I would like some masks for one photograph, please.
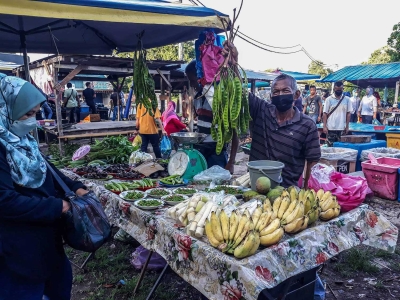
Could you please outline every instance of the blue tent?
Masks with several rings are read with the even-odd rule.
[[[304,73],[291,71],[278,70],[274,72],[273,73],[278,75],[282,73],[286,74],[293,77],[297,81],[305,81],[321,79],[319,78],[322,76],[315,74]]]
[[[89,54],[111,54],[114,49],[122,52],[135,50],[138,39],[136,35],[144,31],[143,45],[146,49],[195,39],[203,28],[212,28],[221,33],[222,25],[217,15],[224,18],[228,17],[212,9],[160,0],[41,0],[32,1],[26,0],[12,0],[10,1],[1,1],[0,20],[0,52],[17,52],[25,48],[32,53]]]

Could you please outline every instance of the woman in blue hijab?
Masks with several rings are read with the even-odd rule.
[[[70,209],[69,201],[63,200],[64,194],[47,168],[36,141],[29,133],[36,128],[36,114],[40,109],[40,104],[46,99],[41,92],[31,84],[19,78],[0,74],[0,229],[0,300],[12,299],[21,300],[40,300],[45,296],[50,299],[65,300],[70,299],[72,280],[72,273],[70,264],[64,252],[61,233],[62,223],[62,215]],[[79,196],[87,193],[85,186],[80,182],[74,182],[56,170],[58,174],[70,188]]]

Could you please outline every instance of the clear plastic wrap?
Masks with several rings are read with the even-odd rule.
[[[400,150],[395,148],[390,148],[379,147],[381,148],[376,148],[365,150],[364,149],[361,153],[360,160],[363,161],[369,160],[368,155],[371,154],[376,158],[384,157],[395,158],[399,158],[400,160]]]
[[[330,160],[334,160],[353,161],[357,161],[357,159],[358,151],[353,149],[334,147],[330,147],[322,148],[321,146],[321,159]]]
[[[223,181],[227,181],[231,179],[231,175],[229,171],[222,168],[223,167],[217,166],[215,165],[208,169],[203,171],[200,173],[194,176],[193,180],[196,181],[209,181],[214,182]]]
[[[138,150],[132,153],[129,159],[129,163],[130,165],[134,165],[147,161],[153,160],[153,159],[152,155]]]

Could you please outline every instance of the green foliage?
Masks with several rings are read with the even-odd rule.
[[[323,78],[333,72],[333,70],[329,68],[324,67],[324,65],[322,61],[313,61],[309,64],[308,69],[308,73],[311,74],[316,74],[321,75],[321,78]],[[313,82],[310,81],[309,83],[321,88],[330,90],[331,88],[331,83],[320,83],[312,81]]]
[[[400,21],[399,23],[394,25],[393,27],[393,31],[389,37],[387,42],[389,47],[388,52],[391,58],[391,61],[394,62],[400,61]]]
[[[368,64],[383,64],[392,62],[392,58],[390,54],[389,55],[390,49],[390,47],[389,46],[385,46],[383,47],[378,49],[373,52],[370,56],[367,62],[365,62],[361,63],[365,65]]]

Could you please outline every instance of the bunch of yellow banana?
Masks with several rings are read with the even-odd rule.
[[[243,258],[254,254],[260,245],[260,238],[258,232],[254,232],[254,225],[251,217],[246,213],[241,214],[237,211],[233,211],[229,217],[223,209],[218,216],[215,212],[211,213],[209,222],[207,219],[205,226],[205,232],[210,243],[213,247],[217,248],[223,252],[234,254],[235,257],[239,258]],[[252,215],[254,215],[259,213],[262,209],[260,204]]]
[[[304,203],[304,207],[305,213],[306,215],[311,209],[312,208],[317,205],[317,196],[314,190],[307,190],[301,189],[299,193],[298,200],[303,203]]]
[[[339,216],[341,208],[338,202],[337,201],[336,196],[333,196],[330,191],[324,192],[322,189],[317,192],[317,197],[319,204],[320,210],[319,218],[324,221],[327,221]]]
[[[290,233],[295,233],[300,231],[306,229],[308,225],[309,217],[305,215],[305,205],[303,201],[299,201],[299,195],[294,187],[290,187],[285,191],[283,192],[281,196],[276,199],[273,205],[273,211],[277,216],[285,232]]]

